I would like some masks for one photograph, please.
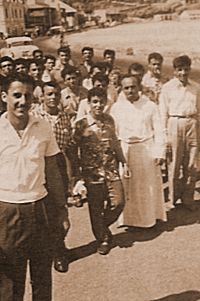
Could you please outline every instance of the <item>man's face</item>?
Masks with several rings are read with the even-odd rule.
[[[68,64],[68,63],[70,59],[70,54],[66,52],[60,52],[59,54],[59,58],[62,65],[64,65]]]
[[[188,84],[187,83],[191,68],[189,67],[191,66],[179,66],[181,67],[176,67],[174,70],[174,74],[176,78],[178,78],[179,81],[184,85]]]
[[[54,67],[55,65],[55,61],[52,59],[47,59],[46,63],[44,64],[45,68],[47,71],[51,71]]]
[[[68,87],[72,89],[72,90],[78,86],[78,82],[77,75],[75,74],[66,74],[65,79],[65,83]]]
[[[106,102],[106,100],[102,97],[96,96],[92,96],[89,105],[90,103],[90,111],[92,115],[94,118],[98,118],[103,112]]]
[[[104,58],[105,63],[106,62],[111,66],[115,65],[114,64],[115,57],[114,56],[110,54],[106,54]]]
[[[120,74],[116,73],[114,73],[111,71],[109,75],[109,83],[113,84],[114,85],[119,85],[120,78]]]
[[[137,78],[140,83],[141,83],[144,73],[142,70],[137,70],[137,71],[133,69],[132,68],[130,72],[131,74],[132,75]]]
[[[12,62],[8,61],[5,61],[0,64],[1,73],[3,76],[7,76],[11,74],[13,70],[13,66]]]
[[[49,109],[53,109],[57,108],[58,105],[60,100],[60,92],[57,88],[50,86],[46,86],[48,85],[44,86],[43,97],[43,101],[45,106]]]
[[[18,64],[17,66],[16,64],[15,70],[17,73],[26,74],[27,73],[27,69],[25,65],[23,64]]]
[[[131,102],[138,99],[139,95],[138,93],[139,91],[139,86],[136,78],[132,77],[128,78],[124,78],[121,83],[122,87],[122,89],[128,101],[129,100]]]
[[[87,61],[88,62],[92,60],[93,54],[91,50],[84,50],[82,54],[83,60],[83,61]]]
[[[28,112],[30,108],[32,102],[33,96],[32,97],[33,92],[33,88],[32,86],[18,81],[13,81],[15,82],[12,82],[7,92],[2,92],[2,99],[7,103],[7,107],[8,115],[9,115],[11,119],[26,119],[28,116]]]
[[[95,87],[104,88],[102,89],[107,89],[107,85],[108,86],[106,81],[102,81],[96,80],[93,85]]]
[[[39,67],[36,63],[31,63],[33,64],[30,64],[28,73],[34,80],[38,80],[40,76],[41,69]]]
[[[152,58],[149,63],[148,67],[149,69],[155,77],[159,77],[161,73],[162,66],[162,62],[159,60]]]
[[[34,58],[34,59],[41,60],[43,57],[43,53],[39,51],[37,51],[36,53],[35,51]]]

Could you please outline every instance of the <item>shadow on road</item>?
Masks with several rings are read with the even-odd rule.
[[[158,222],[154,227],[148,228],[143,228],[131,227],[127,228],[124,232],[114,235],[114,240],[113,247],[118,247],[125,248],[132,247],[133,243],[137,241],[146,241],[153,240],[164,232],[167,231],[167,232],[172,231],[176,228],[180,226],[184,226],[191,225],[196,223],[200,224],[200,201],[196,202],[198,208],[194,211],[190,211],[182,206],[181,204],[176,206],[175,208],[168,213],[168,221],[164,223],[165,222]]]
[[[123,227],[121,228],[123,232],[114,235],[113,238],[112,248],[118,247],[123,248],[128,248],[133,246],[134,242],[140,242],[152,240],[154,239],[166,231],[169,232],[180,226],[184,226],[191,225],[196,223],[200,224],[200,201],[196,201],[197,206],[197,210],[193,211],[190,211],[182,206],[181,204],[176,206],[175,208],[168,213],[168,222],[158,222],[154,227],[148,228],[143,228],[131,227],[124,229]],[[83,258],[87,257],[95,253],[97,247],[96,240],[89,243],[72,249],[67,251],[67,255],[69,258],[70,262],[76,261]],[[178,300],[185,301],[180,299],[169,299],[169,301]],[[193,301],[188,299],[187,301]]]
[[[69,261],[72,262],[76,261],[83,258],[87,257],[97,252],[96,251],[97,246],[96,241],[93,241],[85,245],[78,247],[67,250],[67,256],[69,257]]]
[[[199,291],[195,291],[191,290],[192,291],[188,291],[177,294],[170,295],[159,299],[151,300],[152,301],[196,301],[200,300],[200,293]]]

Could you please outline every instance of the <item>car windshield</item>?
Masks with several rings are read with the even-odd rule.
[[[27,45],[32,45],[32,42],[30,41],[18,41],[14,42],[13,41],[10,45],[9,43],[9,47],[13,47]]]

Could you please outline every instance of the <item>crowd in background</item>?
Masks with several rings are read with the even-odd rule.
[[[174,72],[170,79],[165,78],[162,72],[163,56],[156,52],[149,54],[147,64],[147,70],[138,62],[133,62],[128,68],[127,73],[123,74],[116,63],[116,52],[111,49],[105,49],[101,60],[95,61],[93,47],[85,47],[81,50],[82,60],[78,65],[73,62],[73,55],[69,46],[62,46],[57,51],[57,56],[45,54],[40,50],[34,50],[32,59],[26,60],[22,58],[14,60],[9,57],[0,57],[0,76],[1,98],[0,102],[1,120],[10,119],[16,109],[15,104],[11,105],[11,98],[20,99],[29,84],[33,89],[33,96],[28,108],[28,118],[44,120],[49,127],[37,128],[46,143],[50,128],[59,149],[55,157],[60,177],[54,178],[54,168],[50,169],[50,184],[46,186],[51,201],[45,203],[45,216],[50,226],[50,232],[54,232],[53,265],[57,271],[64,272],[69,268],[64,239],[70,226],[69,221],[64,228],[56,222],[61,211],[54,211],[54,201],[58,198],[56,189],[64,190],[65,210],[70,202],[77,207],[82,207],[87,200],[92,230],[97,242],[97,252],[102,255],[108,254],[112,247],[112,234],[109,226],[117,221],[119,226],[151,228],[159,221],[167,222],[167,211],[173,209],[178,202],[188,210],[195,211],[194,192],[198,169],[200,108],[199,104],[199,85],[189,79],[192,61],[186,54],[173,59]],[[13,200],[7,199],[5,191],[9,189],[4,182],[0,186],[0,201],[11,204]],[[20,128],[13,126],[22,142],[26,134],[26,126]],[[0,159],[4,160],[6,148],[0,149]],[[39,300],[51,300],[50,293],[46,292],[46,296]],[[22,86],[20,91],[13,89],[16,82]],[[23,112],[26,105],[26,98],[20,108]],[[29,149],[29,153],[38,152],[34,147]],[[59,178],[63,188],[56,187]],[[34,197],[26,203],[33,204]],[[19,183],[16,193],[22,189]],[[29,182],[27,189],[33,189]],[[23,288],[21,288],[21,297],[23,299]],[[21,120],[19,116],[15,114],[15,118]],[[163,191],[167,185],[167,194]],[[0,175],[4,175],[0,167]]]

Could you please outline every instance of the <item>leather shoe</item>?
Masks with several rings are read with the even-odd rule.
[[[58,272],[64,273],[68,271],[69,263],[69,261],[66,256],[62,256],[58,257],[55,257],[54,260],[54,269]]]
[[[107,241],[104,241],[98,246],[97,251],[100,255],[106,255],[110,252],[111,248],[111,244]]]

